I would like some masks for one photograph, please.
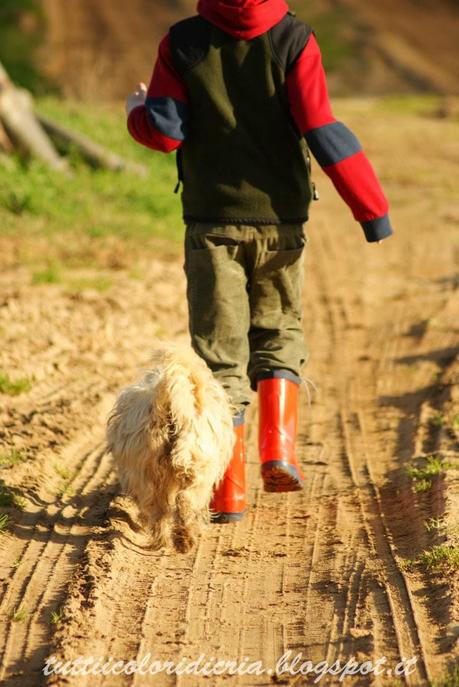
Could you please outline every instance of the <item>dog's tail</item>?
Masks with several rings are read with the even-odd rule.
[[[164,384],[166,392],[174,408],[177,418],[189,418],[202,412],[205,404],[205,389],[209,371],[205,363],[190,347],[175,343],[168,343],[167,345],[153,352],[151,356],[151,362],[153,366],[160,365],[164,370],[160,384]]]

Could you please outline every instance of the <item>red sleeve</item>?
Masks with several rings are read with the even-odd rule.
[[[128,116],[127,125],[131,136],[138,142],[154,150],[165,152],[170,152],[180,147],[187,134],[189,121],[189,109],[187,92],[182,80],[173,65],[168,34],[160,43],[157,59],[148,89],[145,104],[134,108]]]
[[[323,68],[320,49],[313,33],[302,52],[287,75],[287,83],[288,95],[291,111],[298,127],[304,136],[313,155],[334,184],[338,192],[351,209],[355,219],[361,223],[368,241],[375,241],[386,237],[393,233],[388,216],[388,203],[377,177],[357,138],[343,123],[337,121],[333,115],[329,99],[325,73]]]

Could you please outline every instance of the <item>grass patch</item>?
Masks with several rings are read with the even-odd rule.
[[[69,496],[71,497],[75,495],[75,489],[72,484],[66,483],[65,483],[58,489],[56,493],[58,498],[62,500],[65,496]]]
[[[434,414],[429,420],[430,427],[431,426],[435,428],[439,428],[444,427],[447,422],[447,419],[443,414],[439,413]]]
[[[455,572],[459,570],[459,547],[448,545],[437,545],[428,551],[424,551],[419,557],[416,562],[429,571],[447,573]]]
[[[49,97],[37,100],[37,109],[57,121],[83,134],[127,159],[144,164],[148,171],[144,178],[131,173],[92,169],[77,156],[70,156],[71,176],[50,170],[41,161],[33,160],[26,163],[14,156],[12,169],[0,168],[0,234],[15,241],[20,235],[21,247],[28,238],[31,245],[28,256],[23,250],[19,258],[22,264],[39,262],[41,258],[52,257],[68,265],[76,255],[82,257],[79,266],[88,266],[87,256],[101,251],[114,236],[140,251],[144,250],[146,241],[157,238],[175,241],[179,251],[184,231],[180,196],[173,193],[177,178],[175,156],[154,152],[134,142],[126,129],[126,118],[122,104],[86,104]],[[46,270],[36,273],[34,283],[53,283],[59,279],[59,270],[51,264]]]
[[[6,514],[0,514],[0,535],[5,533],[6,532],[8,528],[9,516]]]
[[[36,285],[45,284],[54,284],[62,282],[62,272],[60,267],[57,263],[53,263],[48,266],[42,270],[37,271],[33,273],[32,278],[32,284]]]
[[[51,612],[51,622],[54,626],[58,626],[61,622],[63,617],[63,610],[62,608]]]
[[[31,195],[28,193],[18,193],[14,191],[5,194],[4,201],[5,208],[11,213],[15,215],[21,216],[25,212],[31,210]]]
[[[445,461],[438,454],[433,454],[425,458],[425,465],[421,467],[409,466],[406,469],[408,475],[414,482],[414,487],[416,492],[425,492],[431,488],[434,477],[443,473],[453,465]]]
[[[1,393],[13,396],[28,392],[32,386],[32,382],[30,378],[18,378],[13,380],[8,373],[0,372],[0,393]]]
[[[112,280],[108,277],[100,276],[101,277],[87,278],[71,279],[68,283],[68,288],[70,292],[77,293],[83,291],[87,289],[91,289],[96,290],[100,292],[104,292],[108,290],[113,284]]]
[[[56,472],[64,481],[57,491],[57,497],[61,499],[66,496],[73,496],[75,493],[75,489],[71,483],[75,476],[77,472],[69,470],[66,466],[59,465],[57,463],[53,466]]]
[[[416,559],[400,559],[399,563],[401,570],[413,572],[417,568],[422,568],[427,571],[437,573],[450,574],[459,571],[459,547],[451,545],[439,544],[428,550],[423,551]]]
[[[23,509],[25,505],[25,499],[21,496],[19,491],[14,488],[8,487],[3,480],[0,480],[0,507],[12,507],[20,509]]]
[[[71,479],[74,475],[66,466],[61,466],[58,464],[54,464],[54,468],[56,472],[62,479],[67,480]]]
[[[436,95],[403,94],[399,95],[388,95],[380,98],[380,106],[383,111],[389,114],[399,115],[402,114],[408,114],[422,116],[430,116],[441,103],[441,96]]]
[[[14,608],[10,616],[10,619],[14,622],[21,622],[26,618],[28,614],[26,610],[21,606]]]
[[[0,468],[9,468],[19,464],[27,460],[25,453],[16,449],[12,449],[7,452],[0,453]]]
[[[459,687],[459,665],[453,667],[446,676],[437,680],[433,681],[430,685],[430,687]]]
[[[428,532],[436,531],[440,530],[445,527],[445,523],[442,517],[432,517],[425,521],[424,525]]]

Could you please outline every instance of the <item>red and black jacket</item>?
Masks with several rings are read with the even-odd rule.
[[[376,175],[357,138],[344,124],[336,120],[331,110],[320,50],[314,34],[301,22],[286,21],[288,8],[284,0],[199,0],[198,13],[204,19],[239,41],[249,41],[269,31],[276,35],[278,49],[287,52],[283,59],[289,64],[285,76],[290,113],[299,131],[306,139],[308,146],[318,163],[330,178],[341,196],[349,206],[356,220],[361,223],[368,241],[377,241],[392,234],[388,213],[388,204]],[[179,149],[187,138],[192,117],[189,94],[185,80],[177,67],[177,59],[172,45],[174,33],[172,29],[161,42],[158,56],[148,90],[145,106],[139,106],[129,114],[128,129],[135,140],[155,150],[169,152]],[[192,43],[187,49],[193,53]]]

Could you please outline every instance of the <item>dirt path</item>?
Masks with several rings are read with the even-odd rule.
[[[303,390],[298,448],[308,479],[304,492],[280,496],[262,492],[257,464],[255,399],[248,416],[248,473],[250,510],[238,525],[210,527],[193,554],[185,556],[150,552],[136,524],[135,508],[119,491],[109,458],[103,452],[103,422],[116,389],[135,378],[154,336],[186,339],[186,312],[181,257],[147,257],[141,268],[146,278],[136,281],[121,273],[107,294],[85,291],[73,297],[60,286],[28,286],[25,272],[2,276],[0,322],[10,342],[0,353],[0,368],[38,376],[30,392],[14,398],[2,396],[2,440],[27,452],[28,460],[2,473],[10,488],[18,487],[26,500],[23,510],[10,509],[11,530],[3,536],[0,561],[2,630],[0,637],[3,677],[5,686],[196,687],[225,684],[230,687],[312,683],[285,676],[223,676],[218,679],[182,675],[67,677],[39,673],[47,655],[69,660],[81,656],[139,660],[147,655],[177,663],[181,657],[260,660],[269,669],[288,650],[314,662],[387,658],[386,668],[392,668],[403,658],[418,657],[413,673],[406,678],[361,676],[344,680],[345,684],[425,687],[444,676],[458,655],[459,589],[456,575],[409,563],[436,545],[458,547],[458,471],[451,468],[433,477],[430,488],[418,493],[405,467],[433,454],[453,463],[457,458],[459,388],[457,238],[458,209],[443,182],[453,170],[449,123],[423,119],[421,136],[442,176],[432,188],[413,119],[400,119],[396,135],[391,120],[368,126],[372,103],[341,104],[341,116],[361,132],[394,200],[397,236],[381,246],[368,245],[327,182],[318,176],[322,197],[308,229],[304,298],[305,333],[312,357],[305,373],[317,385],[310,408]],[[397,137],[390,161],[383,144],[390,132]],[[25,610],[24,619],[12,621],[12,611]],[[60,623],[51,623],[51,612],[60,612]],[[12,277],[24,286],[6,286]],[[319,684],[343,684],[330,678]]]

